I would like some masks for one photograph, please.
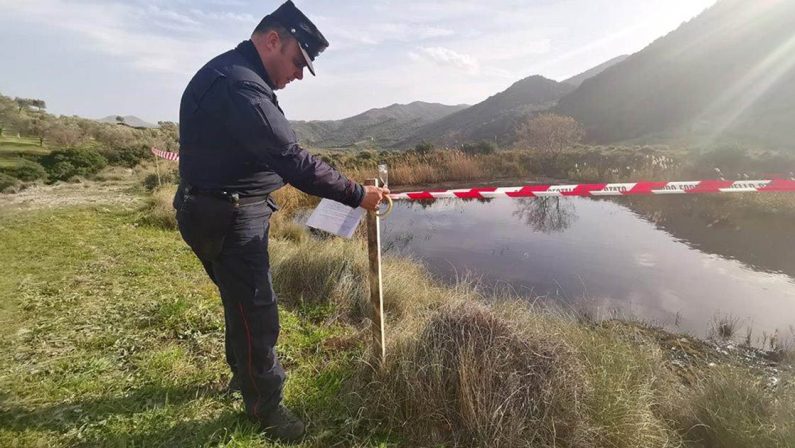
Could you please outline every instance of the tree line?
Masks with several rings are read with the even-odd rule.
[[[122,119],[114,123],[104,123],[75,116],[57,116],[46,112],[46,101],[30,98],[12,98],[0,94],[0,137],[26,137],[51,150],[49,154],[29,154],[22,151],[17,154],[21,159],[13,166],[3,168],[0,173],[24,181],[44,179],[51,180],[65,180],[71,177],[91,175],[106,165],[133,167],[150,156],[149,149],[153,146],[170,151],[178,151],[178,127],[176,123],[165,121],[158,122],[159,128],[144,129],[127,126]]]

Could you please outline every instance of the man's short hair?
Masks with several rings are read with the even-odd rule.
[[[279,23],[274,20],[269,16],[265,16],[253,31],[253,34],[265,34],[271,31],[275,31],[279,35],[280,39],[292,38],[292,34],[288,32],[286,28]]]

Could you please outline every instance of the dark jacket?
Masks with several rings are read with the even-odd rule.
[[[235,49],[215,57],[198,71],[188,85],[183,95],[180,108],[180,174],[182,182],[202,189],[236,191],[242,197],[268,194],[288,183],[309,194],[329,198],[353,207],[359,206],[364,194],[362,186],[346,178],[328,165],[299,146],[294,132],[279,105],[270,80],[251,40],[240,43]]]

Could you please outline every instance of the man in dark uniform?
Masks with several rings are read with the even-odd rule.
[[[307,193],[335,200],[349,206],[374,210],[388,190],[359,184],[345,177],[300,147],[274,93],[295,79],[302,80],[305,66],[314,75],[313,59],[329,45],[318,29],[290,0],[259,22],[250,39],[213,59],[198,71],[186,88],[180,105],[180,186],[174,200],[180,233],[202,263],[208,275],[218,287],[224,307],[226,328],[226,357],[233,374],[230,388],[239,385],[248,416],[261,424],[268,436],[286,440],[296,440],[304,434],[304,423],[281,404],[284,373],[275,351],[279,330],[277,307],[269,270],[268,245],[269,216],[278,208],[269,195],[287,183]]]

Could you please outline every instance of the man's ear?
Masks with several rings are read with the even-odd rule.
[[[276,51],[280,50],[281,46],[281,40],[279,35],[275,30],[270,30],[265,34],[264,39],[267,48],[272,51]]]

